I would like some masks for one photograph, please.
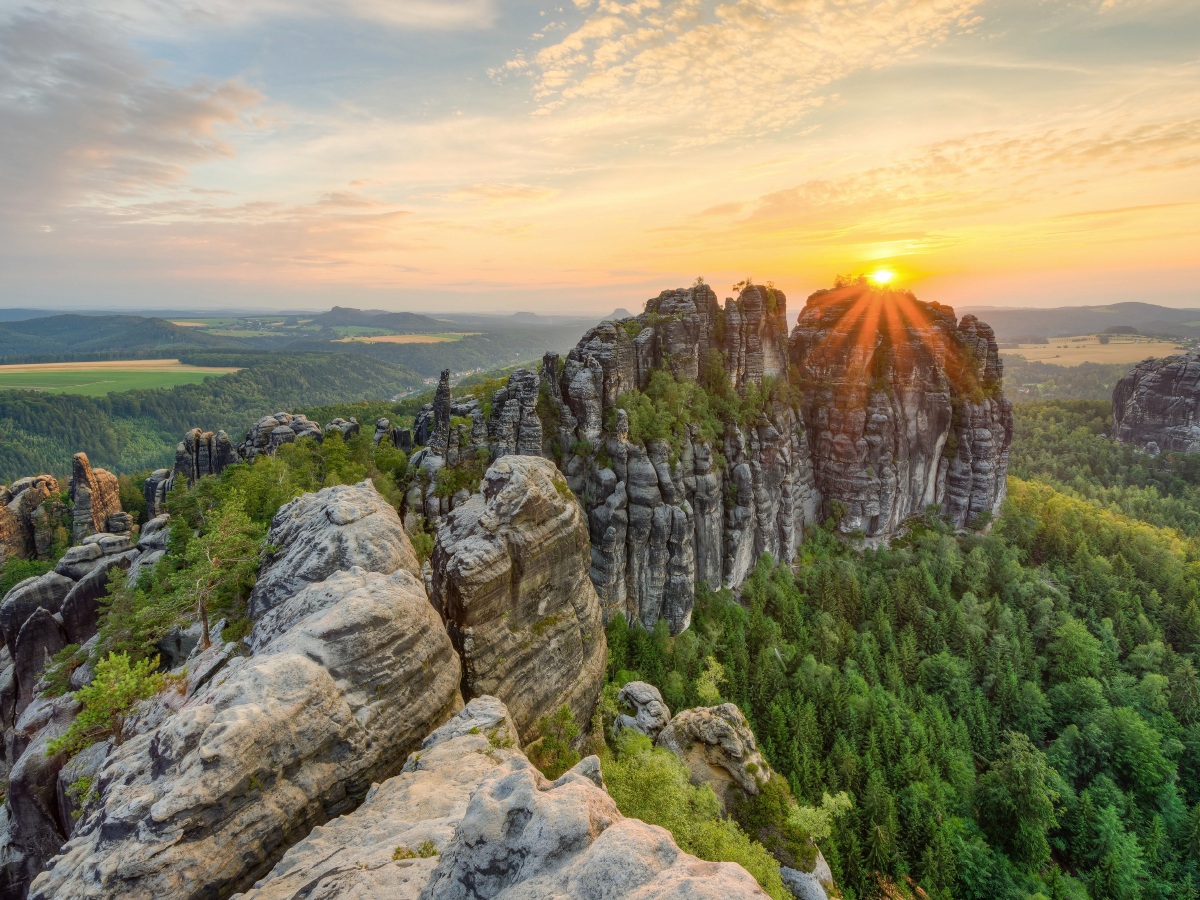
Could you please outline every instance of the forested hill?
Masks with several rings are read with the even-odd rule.
[[[367,357],[341,354],[253,355],[224,352],[183,355],[183,361],[196,365],[246,365],[241,372],[206,379],[204,383],[110,394],[102,398],[20,391],[0,391],[0,479],[7,480],[43,472],[62,474],[69,471],[73,453],[85,450],[94,464],[115,471],[132,471],[171,464],[176,444],[187,428],[225,429],[236,444],[249,426],[263,415],[299,407],[388,398],[421,385],[421,377],[408,368]]]
[[[177,351],[185,349],[245,346],[239,339],[206,334],[197,330],[178,326],[164,319],[124,315],[94,316],[68,314],[38,318],[0,324],[0,357],[9,362],[14,358],[37,361],[29,358],[87,354],[124,355],[147,351]]]

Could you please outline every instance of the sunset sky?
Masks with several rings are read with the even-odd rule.
[[[923,299],[968,305],[1047,306],[1134,300],[1200,308],[1200,4],[1193,0],[733,0],[555,0],[45,0],[30,4],[0,0],[0,304],[7,306],[329,307],[606,313],[703,275],[723,295],[744,276],[773,281],[789,295],[793,318],[806,295],[845,273],[888,267]]]

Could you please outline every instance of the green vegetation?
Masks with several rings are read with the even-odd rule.
[[[1014,432],[1010,469],[1011,474],[1025,480],[1035,479],[1053,486],[1057,491],[1088,501],[1111,512],[1119,513],[1159,526],[1176,528],[1192,537],[1200,537],[1200,457],[1169,453],[1152,458],[1131,445],[1117,444],[1098,436],[1112,434],[1111,404],[1106,401],[1059,401],[1017,404],[1014,408]]]
[[[1085,363],[1069,367],[1040,362],[1030,362],[1020,355],[1007,355],[1003,356],[1004,370],[1004,394],[1014,401],[1048,399],[1069,399],[1110,400],[1113,388],[1119,379],[1133,367],[1128,364]]]
[[[779,854],[795,846],[780,823],[829,834],[821,846],[847,898],[909,892],[907,878],[933,898],[1086,897],[1195,897],[1200,875],[1200,688],[1194,654],[1200,649],[1200,544],[1174,530],[1155,527],[1035,482],[1011,479],[1009,499],[990,534],[955,534],[936,517],[919,520],[890,548],[855,552],[826,527],[811,533],[799,552],[797,572],[762,561],[736,601],[729,591],[699,590],[691,629],[672,639],[663,622],[649,633],[615,618],[609,628],[609,677],[615,685],[636,676],[657,685],[672,711],[713,701],[713,689],[745,710],[767,759],[809,811],[774,800],[775,810],[734,811],[741,827]]]
[[[548,779],[556,779],[580,761],[580,756],[572,747],[574,740],[579,736],[580,730],[569,707],[565,703],[551,716],[542,717],[537,724],[538,737],[525,748],[526,755],[543,773]]]
[[[697,426],[702,436],[714,447],[720,447],[726,423],[735,423],[746,429],[756,425],[770,402],[794,403],[795,391],[785,380],[766,377],[761,387],[751,383],[740,393],[733,388],[724,367],[724,356],[711,350],[706,356],[700,382],[673,376],[669,371],[658,369],[652,372],[645,391],[633,390],[618,396],[616,408],[626,410],[629,421],[629,439],[634,442],[663,441],[670,447],[672,460],[677,459],[688,436],[687,425]],[[611,409],[606,426],[611,433],[616,428],[616,409]],[[724,457],[714,450],[718,465],[724,465]]]
[[[217,352],[181,357],[192,364],[246,365],[241,371],[194,384],[110,394],[101,398],[16,391],[0,391],[0,478],[11,479],[41,472],[68,473],[73,452],[86,451],[93,464],[126,473],[171,464],[176,444],[188,428],[202,426],[207,430],[225,429],[236,444],[251,424],[263,415],[298,407],[394,396],[398,391],[421,384],[413,372],[377,360],[315,354],[293,356]]]
[[[126,369],[80,367],[68,370],[9,372],[0,369],[0,390],[28,390],[56,394],[68,393],[95,397],[104,396],[111,392],[144,389],[167,388],[184,384],[198,384],[208,378],[219,377],[212,369],[185,367],[156,369],[144,367],[134,367]]]
[[[617,737],[615,751],[604,750],[602,769],[608,791],[623,814],[667,829],[682,849],[706,860],[735,862],[743,866],[774,900],[790,900],[791,896],[780,880],[779,864],[763,846],[750,838],[735,822],[721,818],[717,797],[707,785],[696,787],[689,782],[689,773],[683,763],[670,751],[654,748],[648,738],[627,728]]]
[[[97,664],[95,678],[91,684],[75,692],[76,699],[83,705],[83,709],[72,723],[68,731],[48,744],[47,755],[54,756],[61,753],[72,756],[88,746],[111,735],[116,737],[119,743],[123,720],[137,701],[151,697],[165,687],[164,676],[153,671],[157,664],[157,658],[133,662],[126,653],[113,653]]]

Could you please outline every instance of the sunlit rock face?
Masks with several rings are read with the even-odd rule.
[[[906,518],[936,504],[960,527],[984,512],[997,512],[1005,493],[1012,406],[1000,395],[1002,368],[992,330],[970,315],[956,322],[952,308],[920,302],[907,292],[877,290],[862,281],[811,296],[789,338],[784,293],[766,285],[750,285],[722,304],[707,284],[663,292],[637,317],[605,322],[587,332],[561,363],[556,353],[544,356],[536,400],[532,397],[534,373],[521,369],[493,399],[492,435],[495,455],[532,453],[534,442],[512,438],[536,407],[542,455],[554,459],[587,513],[591,542],[591,574],[606,620],[617,612],[648,627],[665,618],[675,634],[689,626],[696,585],[738,587],[765,551],[778,560],[791,560],[806,529],[839,509],[841,531],[882,540]],[[635,442],[617,398],[635,389],[645,390],[655,369],[669,370],[678,379],[703,380],[713,353],[720,353],[729,383],[741,393],[770,379],[787,384],[753,424],[725,423],[723,436],[710,443],[694,425],[675,450],[658,441]]]
[[[957,526],[965,526],[982,512],[997,513],[1004,498],[1012,424],[1011,403],[1000,395],[1002,367],[992,329],[971,315],[956,323],[952,308],[916,300],[910,292],[875,289],[861,282],[812,294],[792,333],[789,349],[811,449],[815,481],[829,511],[833,500],[845,505],[839,528],[845,532],[861,531],[868,537],[887,537],[906,518],[936,504]]]
[[[1113,438],[1123,443],[1133,443],[1144,449],[1185,453],[1200,453],[1200,361],[1186,356],[1143,361],[1126,374],[1116,385],[1113,392]]]

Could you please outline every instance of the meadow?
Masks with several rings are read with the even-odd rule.
[[[74,394],[97,397],[106,395],[110,392],[154,388],[166,388],[202,382],[205,378],[239,371],[239,367],[203,367],[186,365],[172,359],[154,360],[35,364],[0,367],[0,390],[29,390],[57,394]]]
[[[1031,362],[1042,362],[1062,366],[1077,366],[1084,363],[1115,364],[1134,364],[1148,358],[1174,355],[1186,351],[1186,346],[1176,342],[1133,337],[1113,336],[1107,344],[1100,344],[1095,335],[1052,338],[1049,344],[1021,344],[1017,347],[1000,351],[1002,357],[1019,355]]]
[[[398,344],[415,343],[440,343],[460,340],[468,335],[468,333],[435,333],[433,334],[396,334],[365,336],[349,336],[339,339],[337,343],[351,342],[376,343],[394,343]],[[339,331],[344,330],[339,327]]]

